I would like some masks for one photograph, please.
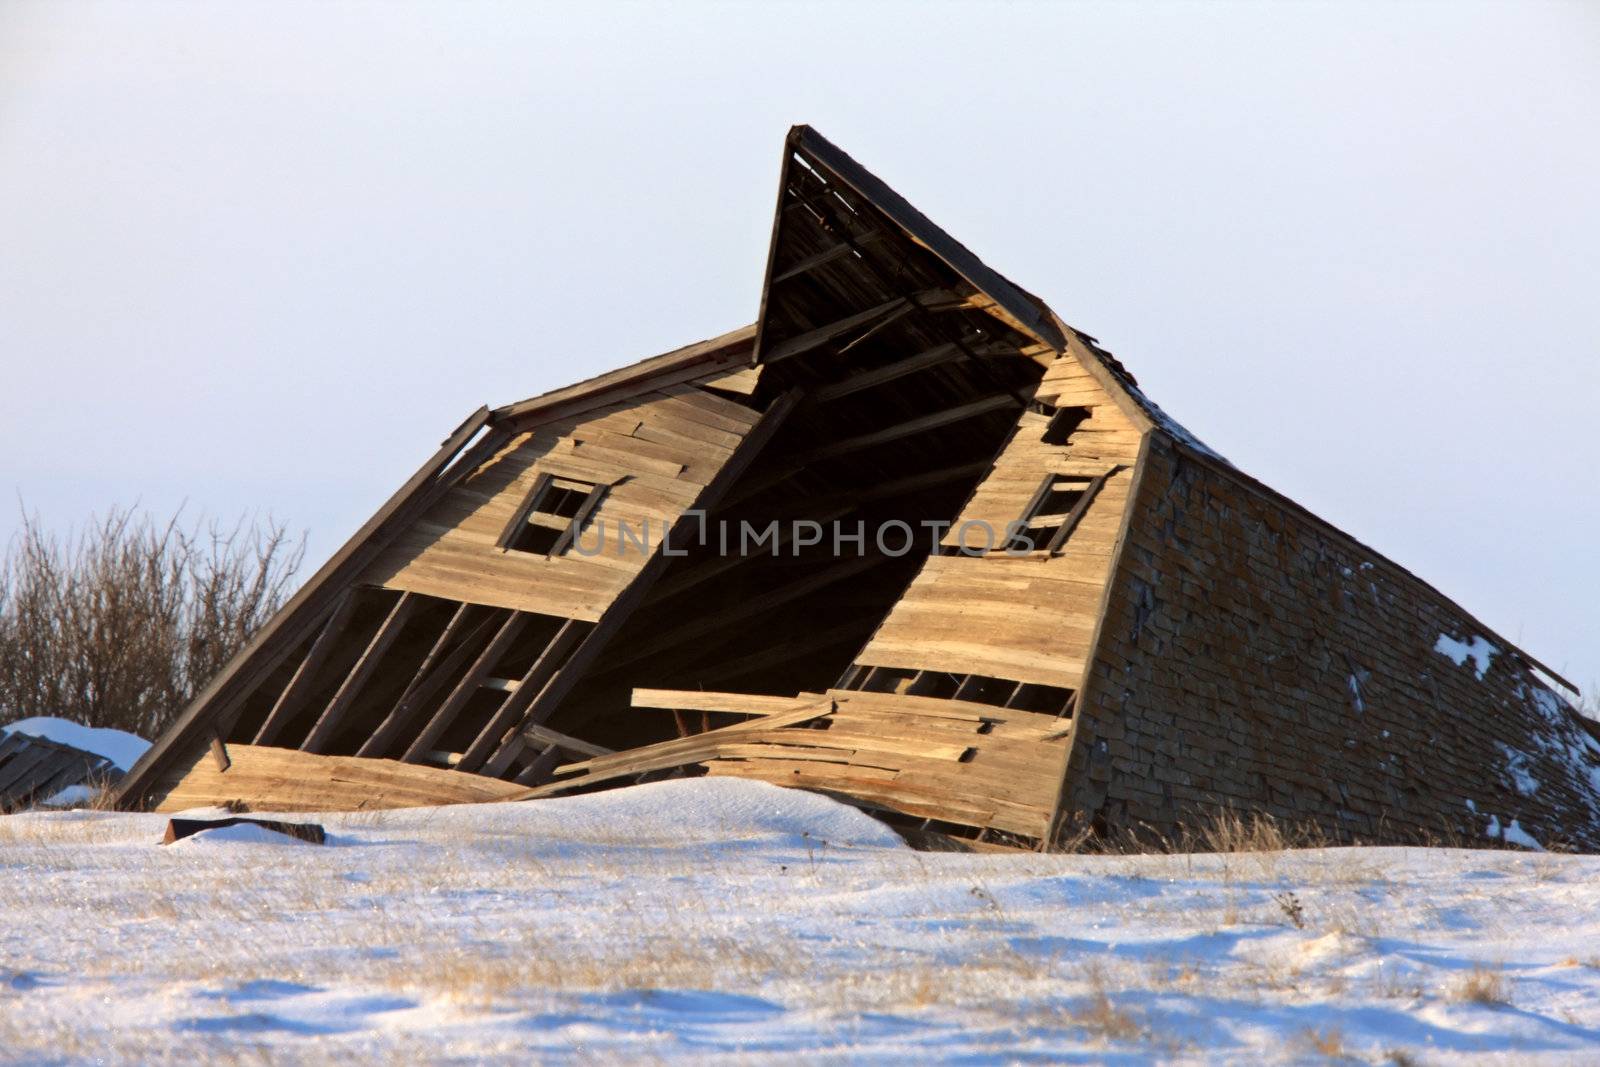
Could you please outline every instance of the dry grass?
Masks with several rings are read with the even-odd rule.
[[[1113,1002],[1107,990],[1106,974],[1103,966],[1096,962],[1083,969],[1090,990],[1085,1001],[1068,1012],[1067,1016],[1072,1024],[1099,1038],[1110,1041],[1135,1041],[1145,1036],[1145,1028],[1131,1015]]]
[[[1336,1026],[1321,1030],[1307,1028],[1301,1035],[1303,1041],[1310,1050],[1331,1058],[1343,1058],[1346,1053],[1343,1034]]]
[[[1501,969],[1478,966],[1472,969],[1450,984],[1447,990],[1448,999],[1460,1003],[1470,1003],[1488,1006],[1503,1006],[1511,1004],[1511,992],[1509,983]]]

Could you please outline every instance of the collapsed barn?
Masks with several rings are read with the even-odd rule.
[[[1080,828],[1173,832],[1222,804],[1315,825],[1338,838],[1393,842],[1444,833],[1478,841],[1513,833],[1600,847],[1600,739],[1552,688],[1567,683],[1410,573],[1237,470],[1151,404],[1119,361],[993,270],[814,130],[797,126],[786,142],[760,313],[753,325],[539,397],[472,415],[194,702],[121,783],[120,804],[168,810],[220,802],[257,810],[311,810],[543,797],[686,774],[733,775],[826,792],[902,826],[987,843],[1049,848]]]

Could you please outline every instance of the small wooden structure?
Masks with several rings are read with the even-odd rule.
[[[1378,841],[1518,824],[1534,834],[1600,846],[1599,745],[1551,687],[1554,674],[1415,576],[1237,470],[1161,412],[1110,353],[989,267],[814,130],[797,126],[787,138],[761,307],[755,324],[530,400],[474,413],[194,702],[124,781],[121,804],[165,809],[228,800],[267,810],[546,796],[689,772],[735,775],[830,792],[907,827],[1046,848],[1074,827],[1175,829],[1220,804],[1255,810]]]
[[[91,783],[106,784],[118,773],[114,764],[105,757],[54,741],[14,731],[0,734],[0,813],[17,810],[51,797],[72,786]]]

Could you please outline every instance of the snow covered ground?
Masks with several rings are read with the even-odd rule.
[[[1344,849],[1209,856],[1107,857],[917,854],[868,817],[818,796],[735,779],[668,782],[568,800],[320,817],[332,836],[326,848],[250,831],[217,832],[161,847],[162,816],[56,811],[0,819],[0,1063],[372,1062],[801,1062],[1600,1063],[1600,857],[1410,849]]]

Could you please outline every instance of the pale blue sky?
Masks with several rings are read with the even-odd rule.
[[[1228,458],[1418,573],[1587,688],[1600,677],[1600,360],[1600,7],[1556,4],[751,5],[303,4],[0,3],[0,483],[60,527],[116,501],[229,515],[260,508],[310,532],[310,564],[328,555],[476,404],[520,398],[750,321],[755,313],[783,136],[791,122],[813,123],[987,260],[1114,350],[1157,401]],[[11,504],[0,507],[0,538],[16,525]]]

